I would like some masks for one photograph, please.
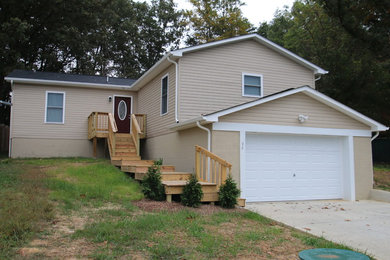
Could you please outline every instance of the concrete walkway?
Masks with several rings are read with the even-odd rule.
[[[385,260],[390,259],[390,203],[371,201],[361,201],[353,202],[352,201],[314,201],[292,202],[273,202],[247,203],[246,208],[262,215],[309,233],[320,236],[332,241],[340,243],[367,253],[372,255],[379,260]]]

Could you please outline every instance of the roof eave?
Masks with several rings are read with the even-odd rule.
[[[20,83],[25,84],[34,84],[49,85],[62,86],[77,87],[92,88],[105,89],[126,90],[131,90],[130,84],[129,86],[126,86],[122,85],[91,83],[80,82],[64,81],[52,80],[34,79],[26,78],[8,77],[3,78],[8,82]]]

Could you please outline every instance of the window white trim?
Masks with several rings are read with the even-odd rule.
[[[242,75],[242,96],[247,97],[263,97],[263,76],[262,74],[258,74],[248,73],[243,72]],[[245,94],[245,76],[250,76],[259,77],[260,79],[260,95],[249,95]]]
[[[52,91],[48,90],[47,92],[46,90],[45,103],[45,108],[44,123],[47,124],[64,124],[65,122],[65,116],[66,98],[66,94],[65,92],[57,91]],[[52,94],[50,93],[57,94],[63,94],[63,98],[62,117],[62,122],[48,122],[47,119],[47,112],[48,98],[48,94]]]
[[[160,116],[166,115],[168,114],[169,100],[169,73],[166,73],[161,79],[160,97]],[[167,91],[166,100],[167,98],[166,105],[166,111],[165,113],[161,112],[163,111],[162,103],[163,105],[162,101],[163,95],[162,97],[163,91],[163,81],[166,77],[167,79]]]

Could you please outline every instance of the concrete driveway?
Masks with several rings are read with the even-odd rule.
[[[359,201],[355,202],[347,201],[331,201],[279,202],[247,203],[246,208],[262,215],[296,228],[327,239],[332,241],[341,243],[348,246],[370,254],[374,256],[379,260],[383,260],[390,259],[390,203],[371,201]]]

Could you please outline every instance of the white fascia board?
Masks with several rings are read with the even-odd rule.
[[[343,113],[353,118],[358,121],[371,126],[372,127],[372,131],[386,131],[390,128],[368,117],[349,107],[323,94],[319,92],[312,89],[305,89],[304,93],[320,102],[325,104],[333,108],[338,111]]]
[[[371,130],[355,130],[347,129],[325,128],[306,127],[300,126],[269,125],[242,123],[216,122],[218,123],[213,123],[212,129],[218,131],[239,131],[259,133],[289,134],[313,135],[334,136],[350,136],[371,137]]]
[[[147,71],[135,82],[132,84],[131,89],[135,91],[139,90],[141,88],[150,80],[154,77],[158,75],[162,70],[166,68],[167,67],[163,66],[165,62],[167,66],[173,64],[166,60],[170,56],[177,57],[181,57],[170,52],[168,52],[156,63]]]
[[[385,131],[389,129],[389,128],[380,123],[375,121],[333,99],[309,87],[305,86],[287,91],[251,102],[218,112],[204,116],[205,121],[218,122],[219,117],[226,115],[259,105],[274,100],[301,92],[304,93],[320,102],[325,104],[353,118],[358,121],[371,126],[371,131]]]
[[[171,130],[182,130],[190,128],[196,126],[196,122],[198,122],[198,120],[201,124],[210,123],[210,122],[203,120],[205,119],[201,116],[192,119],[181,122],[171,126],[170,129]]]
[[[39,84],[43,85],[60,86],[78,87],[89,88],[107,89],[124,90],[131,90],[130,86],[126,87],[127,86],[117,85],[109,85],[103,84],[87,83],[79,82],[61,81],[53,80],[33,79],[23,78],[5,77],[5,80],[9,82],[12,81],[15,83],[30,84]]]
[[[314,71],[315,74],[326,74],[329,72],[325,70],[306,60],[290,51],[271,41],[257,34],[248,34],[250,35],[239,36],[223,40],[208,43],[192,47],[185,48],[170,52],[175,56],[182,57],[183,53],[192,52],[203,49],[213,47],[230,43],[249,39],[253,39],[259,42],[281,54],[289,58],[310,69]]]

